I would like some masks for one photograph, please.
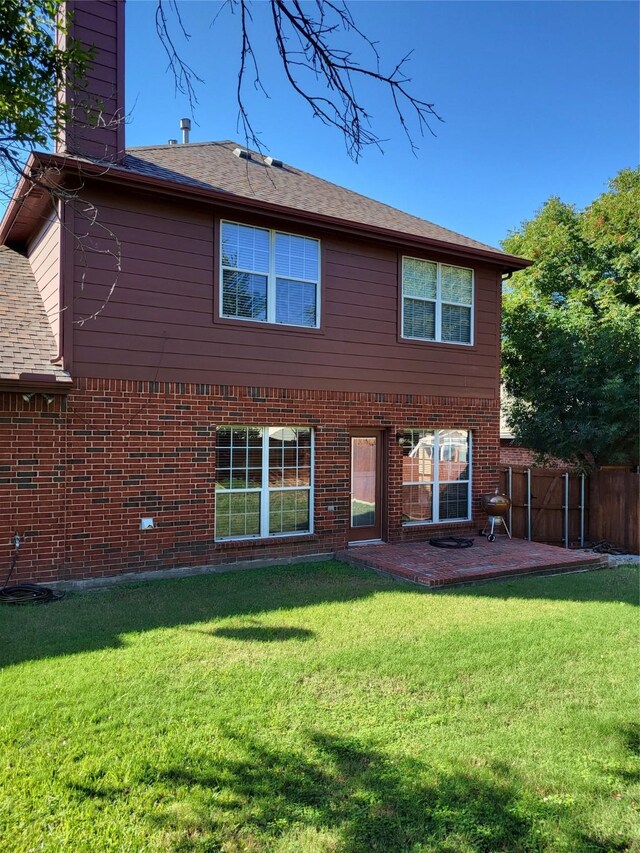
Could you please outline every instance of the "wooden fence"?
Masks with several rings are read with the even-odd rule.
[[[639,475],[628,471],[602,470],[587,476],[554,469],[511,467],[500,471],[500,491],[512,497],[512,507],[510,515],[512,536],[568,547],[605,539],[610,543],[631,553],[638,553],[640,549]]]
[[[632,553],[640,553],[640,475],[625,471],[605,470],[596,472],[589,477],[591,506],[589,516],[589,535],[592,540],[604,539],[626,549]]]

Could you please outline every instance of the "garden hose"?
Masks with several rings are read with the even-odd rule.
[[[55,590],[35,584],[23,584],[11,586],[7,585],[17,565],[20,546],[22,541],[20,535],[16,533],[13,540],[14,552],[6,579],[0,590],[0,603],[11,604],[44,603],[59,600],[64,597],[64,592]]]
[[[429,540],[430,544],[436,547],[452,549],[458,549],[472,547],[474,543],[473,539],[458,537],[444,537],[442,538],[433,538]]]

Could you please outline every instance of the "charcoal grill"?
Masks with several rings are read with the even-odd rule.
[[[482,507],[488,514],[487,525],[480,531],[480,535],[486,536],[488,542],[494,542],[496,537],[496,531],[501,532],[502,527],[511,540],[511,534],[506,521],[506,517],[511,507],[511,500],[505,495],[500,494],[497,488],[494,493],[482,495],[480,499]]]

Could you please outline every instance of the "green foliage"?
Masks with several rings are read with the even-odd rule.
[[[586,466],[638,462],[638,355],[640,351],[640,169],[621,171],[610,183],[610,189],[581,212],[552,196],[535,217],[502,243],[506,251],[532,259],[533,266],[516,274],[505,289],[503,305],[503,382],[511,400],[507,417],[519,442],[543,454],[555,456]]]
[[[85,50],[77,40],[66,38],[66,44],[56,44],[55,23],[57,19],[61,35],[68,31],[69,19],[62,16],[62,0],[0,0],[0,143],[6,146],[43,146],[60,135],[66,116],[65,107],[55,98],[64,83],[76,90],[82,89],[88,62],[93,52]]]

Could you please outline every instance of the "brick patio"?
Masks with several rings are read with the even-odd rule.
[[[553,573],[605,568],[608,564],[607,558],[587,551],[575,551],[535,542],[499,537],[491,544],[483,537],[475,536],[473,547],[453,550],[434,547],[429,542],[391,545],[379,544],[354,547],[339,552],[338,558],[353,565],[367,568],[429,587],[435,587],[546,572]]]

